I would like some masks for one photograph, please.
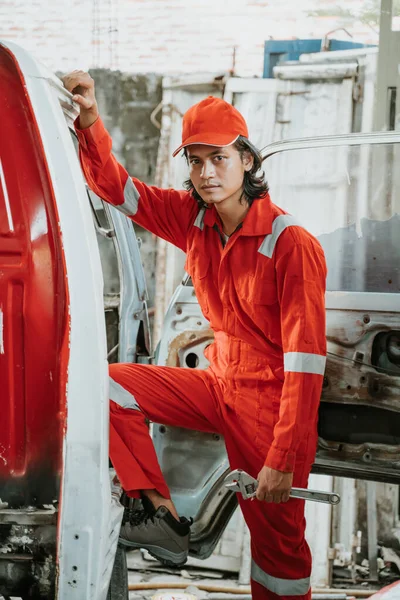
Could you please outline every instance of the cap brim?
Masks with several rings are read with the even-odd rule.
[[[180,151],[188,146],[198,144],[209,146],[223,147],[231,145],[235,143],[238,138],[240,134],[235,135],[233,139],[231,135],[211,133],[212,134],[208,134],[196,135],[189,138],[182,144],[173,152],[172,156],[175,157]]]

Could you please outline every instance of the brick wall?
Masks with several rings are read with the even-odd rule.
[[[314,8],[334,7],[340,5],[357,9],[362,6],[364,0],[139,0],[7,0],[0,1],[0,38],[21,44],[53,70],[87,69],[94,66],[119,69],[131,73],[153,72],[163,74],[182,72],[226,72],[232,68],[233,47],[237,46],[237,75],[262,76],[264,41],[268,39],[318,37],[342,24],[336,17],[307,18],[307,11]],[[378,38],[370,29],[356,22],[346,26],[357,41],[376,42]],[[337,36],[348,39],[343,32]]]

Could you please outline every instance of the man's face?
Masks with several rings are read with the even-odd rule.
[[[201,144],[187,146],[187,152],[190,174],[190,178],[196,190],[205,203],[219,205],[228,199],[239,201],[243,187],[244,173],[252,168],[253,159],[250,153],[246,153],[242,158],[239,152],[234,145],[223,147],[209,146]]]

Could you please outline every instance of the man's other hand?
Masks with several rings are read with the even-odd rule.
[[[264,466],[259,473],[257,478],[259,482],[257,490],[256,498],[262,501],[278,503],[288,501],[293,481],[293,473],[287,473],[275,470],[269,467]]]
[[[64,86],[69,92],[73,94],[73,99],[80,107],[80,128],[84,129],[91,126],[97,119],[99,115],[95,94],[95,90],[94,81],[90,75],[86,72],[78,70],[72,72],[65,75],[62,79]]]

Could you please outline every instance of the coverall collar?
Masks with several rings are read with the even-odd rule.
[[[268,194],[267,197],[256,199],[253,203],[244,220],[241,230],[241,235],[250,236],[265,235],[272,232],[272,208],[270,198]],[[205,211],[204,224],[211,227],[220,222],[215,206],[213,206]]]

